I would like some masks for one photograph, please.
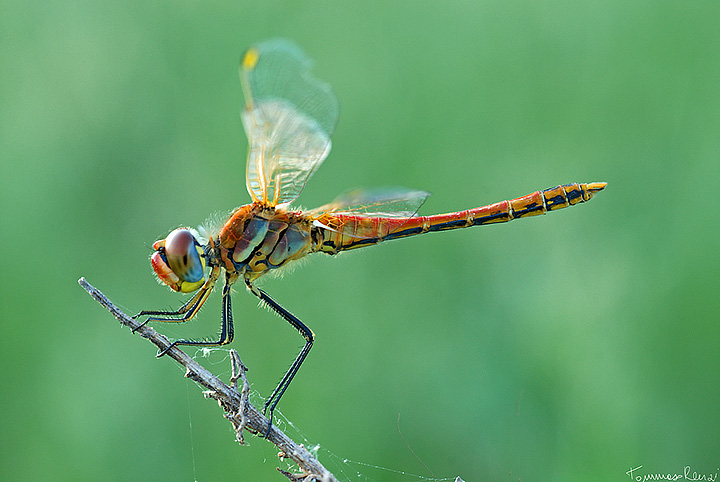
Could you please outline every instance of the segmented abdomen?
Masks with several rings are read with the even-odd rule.
[[[400,238],[435,231],[440,231],[489,224],[507,222],[513,219],[543,214],[587,201],[596,193],[605,188],[606,183],[572,183],[534,192],[525,196],[459,212],[428,216],[419,216],[408,218],[386,218],[355,215],[324,215],[334,217],[329,225],[340,226],[337,230],[322,229],[322,242],[318,250],[332,254],[338,252],[375,244],[381,241]]]

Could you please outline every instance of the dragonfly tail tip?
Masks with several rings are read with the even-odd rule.
[[[587,185],[588,198],[592,197],[595,194],[601,191],[606,187],[608,183],[606,182],[593,182],[591,183],[587,183],[586,187]]]

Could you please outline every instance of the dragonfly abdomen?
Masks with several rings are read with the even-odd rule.
[[[408,218],[389,218],[354,216],[346,216],[342,219],[343,231],[327,231],[323,233],[324,243],[322,251],[330,253],[376,244],[382,241],[401,238],[429,232],[449,230],[481,225],[507,222],[514,219],[539,215],[587,201],[596,193],[605,188],[606,183],[572,183],[534,192],[525,196],[463,211],[429,216],[420,216]]]

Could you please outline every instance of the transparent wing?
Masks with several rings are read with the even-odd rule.
[[[286,40],[277,39],[264,42],[252,47],[244,54],[240,68],[240,75],[245,99],[245,108],[242,114],[243,123],[249,142],[246,177],[247,187],[254,201],[272,206],[293,201],[300,193],[310,177],[328,155],[331,147],[330,137],[337,122],[338,110],[337,100],[329,86],[313,77],[310,72],[312,62],[298,46]]]
[[[330,203],[317,208],[310,211],[309,215],[336,214],[358,215],[378,217],[410,217],[414,216],[430,194],[427,192],[398,187],[389,187],[370,190],[353,190],[343,193]]]
[[[370,191],[360,190],[350,191],[340,196],[332,202],[313,210],[307,214],[313,218],[313,224],[328,230],[340,233],[351,238],[374,238],[382,235],[386,235],[399,229],[414,217],[420,207],[428,197],[430,193],[402,188],[385,188]]]

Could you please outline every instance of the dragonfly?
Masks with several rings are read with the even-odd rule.
[[[223,225],[201,231],[186,227],[176,228],[164,239],[154,242],[150,261],[157,278],[174,291],[194,295],[175,311],[142,311],[135,317],[148,316],[144,322],[186,322],[195,316],[208,298],[220,277],[224,275],[220,332],[216,339],[181,339],[173,341],[158,357],[177,345],[210,347],[226,345],[233,340],[234,330],[230,288],[241,279],[249,291],[302,335],[305,343],[288,370],[264,404],[264,413],[269,413],[267,437],[271,429],[274,410],[311,349],[314,341],[314,331],[255,284],[257,280],[313,253],[335,255],[340,252],[425,233],[500,223],[543,214],[588,201],[607,186],[604,182],[564,184],[513,199],[462,211],[421,217],[416,213],[430,194],[423,191],[401,188],[348,191],[328,204],[306,211],[290,208],[308,181],[329,154],[332,134],[338,118],[338,102],[330,86],[312,76],[312,62],[300,48],[288,40],[276,39],[256,44],[244,53],[240,66],[240,76],[245,102],[241,115],[248,142],[246,185],[253,202],[234,209]]]

